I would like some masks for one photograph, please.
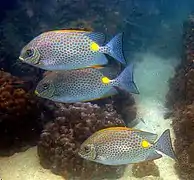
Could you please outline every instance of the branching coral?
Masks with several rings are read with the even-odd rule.
[[[193,30],[194,26],[194,21],[192,17],[184,24],[184,34],[183,38],[184,46],[184,56],[181,65],[177,69],[175,77],[170,81],[170,90],[167,97],[168,102],[168,106],[172,107],[174,117],[173,120],[173,126],[175,133],[176,138],[175,143],[175,148],[178,159],[178,163],[176,165],[179,174],[181,179],[188,180],[194,180],[194,155],[193,157],[194,151],[194,93],[194,60],[194,43],[193,45],[194,34]]]
[[[85,140],[92,134],[98,130],[106,127],[115,126],[123,126],[124,124],[119,116],[110,104],[103,108],[97,105],[89,103],[77,103],[69,105],[63,104],[56,104],[60,107],[55,113],[56,117],[55,121],[47,124],[41,135],[40,141],[38,145],[38,152],[40,159],[41,164],[45,167],[50,169],[56,173],[60,174],[66,177],[75,176],[79,177],[84,180],[99,179],[107,178],[107,176],[120,177],[122,174],[124,169],[123,166],[110,167],[87,161],[79,157],[77,153],[81,143]]]

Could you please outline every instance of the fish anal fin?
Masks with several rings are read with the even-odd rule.
[[[151,152],[147,158],[144,160],[148,161],[152,161],[158,159],[162,157],[163,156],[155,151],[151,151]]]
[[[94,56],[92,61],[95,67],[96,66],[97,68],[97,66],[104,65],[108,63],[108,60],[104,54],[100,53],[99,53],[95,56]]]
[[[91,99],[82,101],[82,102],[86,102],[98,100],[109,97],[113,95],[117,94],[117,93],[116,89],[113,88],[111,89],[102,96],[98,98]]]

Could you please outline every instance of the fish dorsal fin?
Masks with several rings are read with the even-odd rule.
[[[66,28],[63,30],[71,31],[75,31],[80,32],[78,31],[83,32],[92,32],[92,30],[93,29],[89,28],[79,27],[81,28],[77,27],[78,28],[75,27],[73,28]]]
[[[102,132],[110,130],[111,131],[127,131],[125,130],[130,131],[136,131],[140,132],[140,130],[129,128],[125,126],[121,126],[123,127],[110,127],[103,129],[102,129],[97,132]]]
[[[47,32],[51,32],[66,33],[76,33],[74,32],[81,33],[88,33],[92,32],[92,31],[88,29],[78,28],[71,28],[67,29],[58,29],[49,31]]]
[[[139,133],[138,134],[143,138],[149,142],[153,144],[156,140],[158,136],[157,134],[152,133],[143,131],[139,131]]]
[[[117,90],[113,88],[110,89],[110,90],[103,95],[101,97],[87,100],[83,100],[82,102],[86,102],[99,100],[105,98],[109,97],[113,95],[117,94]]]
[[[86,32],[85,35],[91,39],[91,40],[95,42],[99,45],[102,46],[104,44],[105,40],[105,35],[103,33],[97,32]]]

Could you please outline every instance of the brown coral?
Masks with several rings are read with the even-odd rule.
[[[24,88],[24,82],[15,77],[11,76],[11,74],[0,71],[0,106],[1,114],[9,114],[9,116],[8,120],[16,120],[18,115],[25,115],[30,111],[26,111],[26,109],[28,110],[32,109],[35,104],[35,102],[34,100]]]
[[[189,20],[184,23],[184,37],[183,35],[184,51],[185,53],[182,60],[181,65],[177,68],[176,73],[174,77],[170,82],[170,89],[167,97],[168,103],[168,107],[172,108],[173,112],[173,126],[176,138],[175,141],[175,150],[178,158],[178,162],[176,165],[177,171],[179,174],[181,179],[186,180],[194,180],[194,155],[193,157],[194,151],[194,68],[194,37],[194,33],[193,29],[194,27],[194,23],[193,18],[189,18]]]
[[[116,177],[120,177],[124,171],[123,166],[110,167],[87,161],[78,156],[77,152],[82,142],[88,138],[92,134],[96,131],[103,128],[113,126],[124,126],[123,122],[111,105],[106,105],[106,107],[102,108],[97,105],[93,105],[90,103],[77,103],[68,105],[64,104],[58,104],[59,108],[56,112],[56,117],[55,121],[47,124],[44,130],[41,135],[40,141],[38,145],[38,152],[40,159],[41,164],[45,167],[50,169],[56,173],[60,174],[66,177],[69,176],[78,177],[82,180],[101,179],[106,178],[112,176]]]
[[[1,155],[5,154],[9,154],[15,151],[13,147],[17,146],[22,147],[25,141],[30,141],[38,135],[37,131],[40,131],[37,121],[39,114],[37,107],[35,98],[29,93],[25,87],[24,82],[8,73],[0,71],[0,143],[0,153]]]

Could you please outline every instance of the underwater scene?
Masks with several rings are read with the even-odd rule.
[[[194,180],[194,0],[186,0],[79,0],[0,0],[0,180],[7,180]]]

